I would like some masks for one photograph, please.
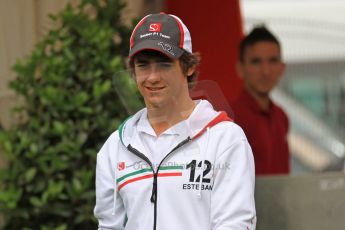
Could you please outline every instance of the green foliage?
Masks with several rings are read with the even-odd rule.
[[[130,30],[120,22],[120,13],[124,6],[119,0],[83,0],[79,6],[74,8],[69,5],[59,14],[51,17],[57,25],[35,48],[29,58],[17,62],[14,67],[17,77],[9,86],[25,99],[24,106],[16,109],[15,114],[25,114],[25,121],[6,131],[0,131],[0,145],[8,163],[8,167],[0,172],[0,211],[4,217],[4,229],[52,229],[56,230],[75,229],[96,229],[96,221],[93,216],[93,209],[95,200],[94,187],[94,173],[96,154],[106,139],[118,126],[121,120],[140,106],[135,87],[125,70],[124,58],[128,53]]]

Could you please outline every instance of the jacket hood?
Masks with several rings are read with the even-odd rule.
[[[183,121],[177,126],[175,125],[180,135],[181,140],[189,138],[193,140],[197,138],[203,134],[207,129],[212,127],[221,122],[226,121],[232,121],[232,119],[227,116],[226,112],[223,111],[219,112],[215,111],[210,103],[206,100],[198,100],[195,108],[191,114],[187,119]],[[136,113],[136,114],[128,118],[120,125],[119,129],[119,136],[122,143],[126,148],[131,142],[131,140],[136,130],[140,118],[143,114],[147,114],[147,109],[145,108]]]

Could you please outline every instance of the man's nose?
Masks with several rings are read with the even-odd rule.
[[[271,67],[269,63],[262,63],[261,70],[264,75],[268,75],[271,71]]]
[[[160,71],[161,73],[159,66],[158,67],[156,63],[152,64],[150,64],[150,67],[148,73],[147,78],[146,80],[151,82],[155,82],[160,80],[161,79],[161,75]]]

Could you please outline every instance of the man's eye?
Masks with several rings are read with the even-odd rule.
[[[271,64],[275,64],[280,62],[280,59],[278,58],[273,58],[269,59],[269,61]]]
[[[251,59],[250,62],[252,64],[258,64],[262,61],[258,58],[253,58],[255,59]]]
[[[168,62],[159,62],[158,64],[160,67],[167,68],[172,66],[172,63]]]
[[[144,68],[150,66],[148,64],[144,63],[138,63],[140,64],[136,64],[136,67],[140,68]]]

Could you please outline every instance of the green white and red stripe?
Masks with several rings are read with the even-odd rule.
[[[124,175],[117,179],[118,189],[119,192],[124,186],[142,180],[153,178],[153,172],[151,168],[144,168],[146,169],[141,169]],[[177,177],[182,176],[182,174],[183,166],[161,166],[159,170],[158,177]]]

